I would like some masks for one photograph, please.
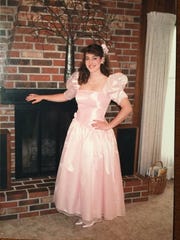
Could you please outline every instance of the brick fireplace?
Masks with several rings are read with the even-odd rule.
[[[19,178],[16,177],[16,149],[17,147],[15,125],[16,127],[15,119],[16,107],[22,99],[18,93],[22,91],[26,94],[32,90],[45,93],[47,91],[52,92],[63,91],[65,87],[64,79],[65,57],[66,46],[62,39],[56,36],[50,36],[47,38],[43,35],[38,39],[34,38],[31,33],[31,24],[28,17],[38,9],[30,6],[27,0],[20,1],[14,0],[12,1],[4,0],[1,6],[1,22],[2,26],[0,46],[2,51],[0,58],[1,65],[0,70],[0,84],[1,88],[0,109],[0,129],[4,131],[7,135],[9,151],[8,156],[8,188],[0,191],[0,220],[34,216],[56,212],[52,199],[55,179],[55,175],[37,176],[31,176]],[[106,0],[100,0],[99,3],[103,7],[106,12],[117,15],[120,24],[115,25],[112,37],[112,47],[109,55],[112,71],[116,72],[120,70],[128,76],[129,81],[126,90],[135,112],[123,124],[130,127],[134,126],[139,127],[137,120],[140,112],[135,105],[139,102],[137,75],[137,56],[140,51],[140,34],[141,0],[131,1],[126,2],[118,0],[113,0],[110,2]],[[143,177],[138,175],[135,168],[133,176],[123,176],[126,203],[148,200],[147,182]],[[82,56],[80,52],[82,47],[93,42],[87,38],[83,38],[76,41],[75,46],[75,67],[77,70]],[[107,113],[107,119],[111,120],[120,108],[112,102]],[[11,94],[14,89],[16,94]]]

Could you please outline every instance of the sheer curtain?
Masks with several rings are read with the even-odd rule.
[[[162,137],[163,121],[165,101],[166,92],[167,88],[168,77],[170,62],[170,56],[173,38],[173,34],[175,26],[176,17],[174,14],[154,12],[150,12],[147,16],[147,26],[146,45],[145,58],[144,81],[143,98],[142,115],[140,136],[139,155],[139,171],[143,176],[151,165],[151,164],[157,161],[162,161],[161,156]]]
[[[176,28],[174,31],[172,47],[170,62],[170,68],[167,86],[167,88],[165,100],[165,104],[163,120],[162,138],[161,159],[164,165],[168,168],[167,177],[169,179],[174,178],[174,144],[175,124],[175,81],[176,61]]]

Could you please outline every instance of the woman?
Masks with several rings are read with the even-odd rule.
[[[95,223],[103,219],[110,220],[118,216],[123,216],[125,212],[124,196],[118,151],[113,128],[118,125],[131,113],[132,109],[131,105],[126,94],[123,90],[127,82],[127,77],[121,73],[110,74],[108,65],[107,56],[101,45],[93,44],[86,47],[83,51],[83,61],[78,71],[72,74],[67,83],[67,89],[63,94],[43,95],[30,94],[26,99],[34,104],[44,100],[58,102],[62,102],[67,101],[75,97],[78,105],[78,109],[68,130],[62,153],[55,186],[54,199],[57,210],[65,214],[79,216],[79,220],[75,223],[84,227],[90,227]],[[121,110],[111,122],[107,122],[105,118],[105,114],[109,105],[112,100],[121,106]]]

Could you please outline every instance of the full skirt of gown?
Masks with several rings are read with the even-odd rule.
[[[92,129],[91,127],[84,126],[75,118],[72,122],[69,128],[65,142],[57,175],[55,189],[54,198],[56,207],[59,212],[62,212],[68,215],[76,215],[82,218],[84,222],[88,223],[92,221],[98,221],[102,219],[110,220],[116,217],[125,215],[124,197],[122,179],[120,168],[119,154],[115,137],[113,130],[104,131]]]

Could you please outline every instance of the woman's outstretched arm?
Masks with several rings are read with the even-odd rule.
[[[31,102],[33,104],[35,104],[42,101],[43,100],[55,102],[64,102],[69,100],[67,99],[66,99],[63,93],[56,94],[44,95],[32,94],[34,93],[30,94],[26,97],[26,101]]]

